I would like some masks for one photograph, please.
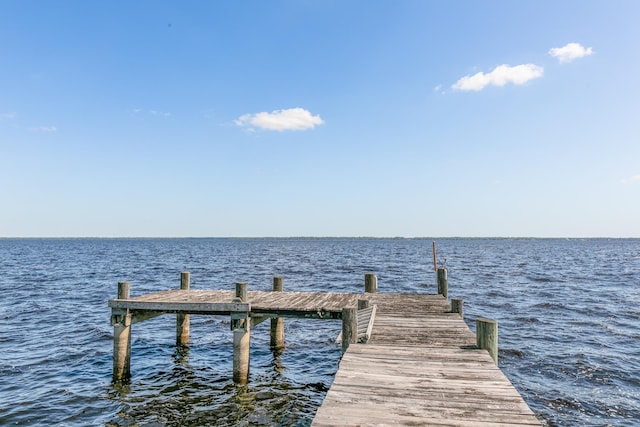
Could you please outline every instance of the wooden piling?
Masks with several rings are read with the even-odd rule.
[[[365,293],[375,293],[377,288],[377,276],[373,273],[366,273],[365,276]]]
[[[131,316],[130,312],[127,308],[126,310],[112,310],[111,322],[114,328],[113,353],[113,382],[127,381],[130,377],[131,337]],[[130,299],[130,282],[118,282],[118,299]]]
[[[476,318],[476,334],[477,346],[482,349],[486,349],[494,361],[497,366],[498,362],[498,323],[494,320],[483,318]]]
[[[443,295],[446,299],[448,296],[448,276],[447,269],[445,268],[438,268],[437,270],[437,274],[438,294],[439,294]]]
[[[231,322],[233,334],[233,379],[235,383],[242,384],[246,384],[248,381],[250,362],[250,318],[248,312],[231,313]],[[236,285],[236,298],[243,302],[247,302],[248,286],[247,282],[238,282]]]
[[[180,313],[176,315],[176,344],[179,346],[183,346],[188,345],[190,337],[190,314],[182,314]],[[181,272],[181,278],[180,289],[188,291],[190,288],[190,272]]]
[[[358,303],[358,307],[357,305],[358,310],[369,308],[370,304],[370,301],[366,299],[359,299],[357,303]]]
[[[357,307],[348,307],[342,309],[342,353],[346,352],[348,348],[351,343],[357,343],[358,336],[357,311]]]
[[[245,282],[239,282],[237,283],[236,284],[236,298],[240,298],[241,302],[247,302],[247,294],[248,284]]]
[[[284,348],[284,318],[280,317],[271,319],[270,336],[270,346],[273,348],[278,350]],[[280,276],[274,276],[273,279],[273,292],[283,292],[283,278]]]
[[[451,301],[451,312],[453,313],[457,313],[461,316],[460,317],[464,318],[464,312],[463,301],[462,299],[452,298]]]
[[[250,321],[248,313],[243,313],[235,319],[236,323],[236,327],[233,331],[233,381],[240,384],[246,384],[248,381],[250,362],[249,358],[250,354]]]

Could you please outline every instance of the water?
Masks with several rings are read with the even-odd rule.
[[[279,355],[269,350],[269,322],[252,329],[250,385],[240,388],[231,381],[232,334],[226,317],[192,316],[190,348],[181,351],[175,348],[175,317],[168,314],[133,326],[132,379],[128,385],[112,385],[112,337],[107,300],[116,296],[118,280],[131,280],[132,296],[179,287],[180,271],[191,271],[191,289],[233,289],[235,282],[246,281],[253,290],[270,290],[273,275],[283,275],[286,291],[362,291],[364,272],[377,272],[380,291],[435,292],[430,239],[76,239],[26,240],[0,239],[0,425],[129,426],[227,425],[308,426],[333,379],[340,356],[340,347],[333,342],[340,329],[339,321],[285,320],[286,349]],[[634,239],[438,239],[438,254],[449,270],[450,296],[465,300],[465,319],[473,330],[476,316],[493,317],[500,325],[500,366],[541,420],[548,425],[639,425],[640,417],[640,240]]]

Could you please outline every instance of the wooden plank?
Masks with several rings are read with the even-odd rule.
[[[213,314],[218,315],[229,314],[235,312],[247,312],[251,311],[251,305],[246,303],[222,303],[200,302],[165,302],[147,301],[125,300],[109,300],[109,306],[113,309],[122,309],[152,311],[159,311],[167,313]]]

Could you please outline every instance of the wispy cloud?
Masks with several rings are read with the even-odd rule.
[[[578,43],[573,42],[559,48],[551,48],[548,53],[551,57],[557,58],[560,63],[568,63],[576,59],[591,55],[594,53],[591,47],[587,48]]]
[[[640,175],[635,175],[633,176],[621,179],[619,182],[621,183],[619,184],[625,185],[634,184],[632,183],[640,182]]]
[[[0,113],[0,120],[11,120],[16,118],[17,114],[13,112],[9,112],[7,113]]]
[[[31,131],[36,132],[44,132],[46,133],[57,132],[57,127],[53,126],[40,126],[36,127],[32,127],[28,129]]]
[[[275,110],[271,112],[261,112],[254,114],[247,114],[243,115],[233,122],[237,125],[251,130],[256,128],[268,130],[282,131],[289,130],[303,130],[312,129],[316,126],[324,123],[323,119],[318,115],[312,115],[308,110],[301,108],[290,108],[292,109]]]
[[[479,91],[489,86],[504,86],[508,84],[521,85],[526,83],[532,80],[543,76],[544,71],[543,67],[532,64],[525,64],[514,66],[504,64],[498,66],[488,73],[481,72],[460,78],[451,88],[455,90],[468,91]]]
[[[161,111],[153,109],[151,110],[144,110],[139,108],[135,108],[131,110],[132,115],[146,114],[154,116],[163,117],[168,117],[172,116],[172,113],[168,112]]]

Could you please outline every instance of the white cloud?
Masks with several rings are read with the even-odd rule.
[[[290,108],[292,109],[275,110],[270,113],[266,112],[261,112],[254,114],[247,114],[243,115],[234,121],[236,125],[246,127],[250,129],[256,128],[279,131],[290,130],[300,130],[311,129],[318,125],[325,123],[318,114],[314,116],[308,111],[302,108]]]
[[[173,114],[172,113],[151,109],[153,110],[144,110],[139,108],[135,108],[131,110],[132,115],[147,114],[153,116],[165,117],[169,117]]]
[[[578,43],[569,43],[563,47],[557,48],[553,48],[548,51],[549,55],[553,57],[557,58],[560,63],[567,63],[572,61],[575,59],[580,58],[591,55],[594,53],[591,47],[587,48],[584,47]]]
[[[640,175],[635,175],[630,177],[621,179],[620,182],[621,184],[626,185],[631,184],[636,182],[640,182]]]
[[[543,67],[532,64],[525,64],[514,66],[504,64],[498,66],[488,73],[479,72],[473,75],[463,77],[456,82],[451,88],[455,90],[470,91],[479,91],[490,85],[497,86],[503,86],[509,83],[520,85],[524,84],[536,78],[542,77],[544,71]]]
[[[58,130],[57,127],[53,126],[40,126],[38,127],[33,127],[28,130],[30,130],[36,132],[55,132]]]

